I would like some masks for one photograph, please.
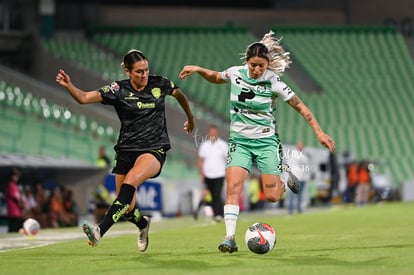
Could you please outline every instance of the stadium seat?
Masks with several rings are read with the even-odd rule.
[[[388,28],[360,28],[356,27],[342,28],[311,28],[279,27],[274,30],[283,37],[282,44],[292,53],[299,64],[322,89],[322,93],[317,96],[308,95],[303,91],[297,91],[305,103],[311,107],[323,128],[328,129],[337,142],[338,150],[352,151],[357,159],[364,159],[385,161],[392,167],[391,172],[396,184],[407,178],[412,178],[413,172],[406,168],[407,157],[414,154],[414,150],[410,143],[412,139],[412,130],[403,125],[410,125],[408,118],[413,116],[412,99],[408,92],[414,90],[414,83],[411,78],[414,73],[414,62],[401,35]],[[280,131],[290,140],[296,140],[298,132],[285,124],[281,124]],[[288,116],[286,108],[281,108],[280,112],[283,117]],[[318,146],[316,138],[310,138],[310,145]]]
[[[246,29],[216,28],[183,28],[158,29],[156,28],[141,28],[135,31],[121,31],[117,32],[107,31],[98,32],[93,35],[93,39],[98,43],[105,47],[109,48],[116,52],[121,56],[125,54],[130,48],[138,48],[144,52],[151,62],[152,66],[151,70],[157,74],[166,75],[172,78],[177,75],[182,66],[189,64],[198,64],[218,70],[222,70],[230,66],[241,63],[240,57],[237,53],[244,52],[246,45],[256,40]],[[228,87],[225,85],[212,85],[199,78],[195,77],[191,81],[177,82],[188,94],[191,99],[206,106],[226,118],[228,117],[228,106],[224,103],[228,101]]]
[[[77,114],[68,113],[68,108],[49,102],[44,98],[35,96],[32,92],[26,91],[15,85],[0,79],[0,101],[2,105],[0,120],[0,140],[2,152],[8,152],[71,158],[80,160],[94,164],[98,144],[108,144],[112,145],[115,139],[113,129],[109,126],[103,125],[93,120]]]
[[[321,94],[311,94],[296,87],[294,82],[287,74],[282,77],[314,112],[323,128],[334,137],[338,144],[338,151],[352,151],[357,159],[367,159],[376,160],[386,158],[392,167],[391,172],[397,184],[404,179],[412,177],[412,173],[407,167],[408,156],[413,155],[414,150],[409,144],[413,137],[412,129],[401,132],[405,125],[410,125],[414,111],[411,107],[412,97],[407,91],[414,90],[412,78],[414,74],[414,63],[402,36],[389,28],[373,27],[364,28],[352,27],[276,27],[275,32],[283,37],[282,44],[294,57],[296,62],[291,66],[300,66],[321,88]],[[104,48],[110,49],[116,55],[109,55],[84,41],[45,41],[45,45],[55,52],[99,73],[106,79],[123,77],[122,70],[108,70],[108,68],[117,68],[121,57],[131,48],[137,48],[143,51],[151,62],[151,72],[161,75],[166,75],[176,82],[185,91],[191,100],[221,115],[227,121],[229,114],[228,86],[224,85],[211,85],[197,76],[188,81],[181,81],[174,79],[183,65],[191,63],[218,70],[241,63],[240,57],[235,52],[244,53],[245,46],[258,39],[244,29],[220,28],[176,27],[164,28],[152,27],[128,28],[102,29],[92,33],[92,40]],[[300,138],[309,146],[320,146],[309,127],[297,113],[282,103],[278,103],[276,113],[279,118],[278,127],[283,141],[294,143]],[[2,95],[0,81],[0,99],[5,105],[8,101]],[[73,49],[82,54],[75,56]],[[166,104],[177,104],[168,100]],[[80,119],[83,130],[85,125]]]

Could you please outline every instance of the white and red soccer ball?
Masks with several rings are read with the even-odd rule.
[[[275,246],[277,237],[276,238],[276,233],[272,226],[266,223],[257,222],[249,226],[245,234],[245,242],[250,251],[257,254],[265,254],[272,250]]]
[[[32,218],[27,218],[23,223],[23,227],[21,231],[22,234],[31,236],[35,236],[39,233],[40,229],[40,225],[38,221]]]

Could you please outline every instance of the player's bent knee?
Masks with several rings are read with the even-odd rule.
[[[279,183],[275,185],[277,186],[271,186],[274,188],[265,188],[264,193],[265,191],[265,196],[267,201],[272,202],[276,202],[280,200],[283,195],[285,191],[284,185],[281,183]]]
[[[276,193],[267,195],[266,196],[267,201],[272,202],[276,202],[280,200],[283,194],[283,193],[281,194],[279,193]]]

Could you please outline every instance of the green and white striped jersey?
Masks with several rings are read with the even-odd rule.
[[[221,73],[222,78],[231,84],[230,107],[230,118],[231,122],[230,129],[230,137],[255,139],[260,138],[269,137],[275,134],[276,123],[273,111],[277,98],[281,98],[284,102],[296,95],[280,78],[277,74],[269,70],[266,71],[261,78],[257,79],[250,78],[247,65],[243,66],[234,66],[229,68]]]

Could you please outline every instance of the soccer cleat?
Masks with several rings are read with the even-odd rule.
[[[86,234],[89,241],[88,244],[93,247],[95,247],[98,245],[99,241],[101,238],[100,230],[99,226],[95,226],[93,227],[88,224],[89,223],[84,222],[82,226],[84,233]]]
[[[226,237],[224,241],[219,244],[218,249],[222,252],[224,253],[227,252],[231,253],[239,251],[235,241],[234,236],[228,236],[230,237]]]
[[[291,172],[291,168],[287,165],[283,165],[282,167],[282,171],[284,171],[287,173],[288,173],[287,185],[292,192],[296,194],[298,194],[300,191],[300,184],[298,178]]]
[[[287,185],[293,193],[298,194],[300,191],[300,184],[298,179],[292,172],[288,171],[289,177],[287,183]]]
[[[224,220],[223,216],[219,215],[217,215],[212,219],[216,222],[222,222]]]
[[[139,229],[137,241],[137,244],[140,251],[142,252],[146,251],[147,248],[149,243],[148,235],[150,224],[150,218],[146,216],[143,216],[143,218],[147,220],[147,225],[145,228],[141,229]]]

